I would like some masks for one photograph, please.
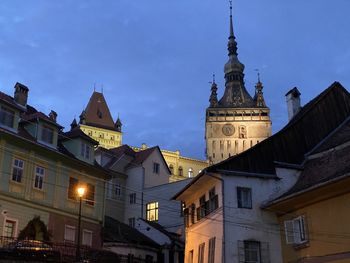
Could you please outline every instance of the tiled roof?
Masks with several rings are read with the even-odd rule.
[[[142,218],[139,219],[143,221],[154,228],[168,237],[171,241],[175,241],[182,242],[179,234],[167,231],[164,227],[159,224],[155,222],[146,220]]]
[[[315,186],[321,183],[325,183],[336,178],[350,173],[350,118],[348,118],[344,124],[333,134],[318,147],[307,160],[304,165],[304,168],[302,172],[294,186],[282,195],[275,200],[277,200],[283,197],[287,197],[288,196]],[[344,147],[334,148],[341,145]]]
[[[105,242],[122,243],[126,243],[138,245],[142,245],[152,247],[157,249],[161,247],[155,242],[140,232],[136,229],[129,226],[110,217],[106,216],[105,219],[105,225],[103,229],[103,241]]]
[[[304,159],[304,155],[313,149],[320,142],[325,138],[345,120],[350,114],[350,93],[339,83],[335,81],[332,85],[315,98],[305,105],[287,125],[280,131],[251,148],[240,154],[227,159],[217,164],[210,166],[205,170],[212,172],[221,170],[271,174],[275,174],[275,162],[301,164]]]
[[[103,94],[95,91],[92,95],[85,110],[85,120],[87,125],[99,127],[108,129],[113,130],[115,130],[113,120],[107,104]]]
[[[55,122],[46,115],[43,113],[38,111],[30,114],[24,113],[21,115],[21,119],[25,121],[29,121],[37,119],[41,119],[47,122],[60,128],[64,128],[56,122]],[[30,108],[33,109],[35,108]]]

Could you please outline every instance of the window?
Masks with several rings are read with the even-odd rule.
[[[85,158],[85,159],[89,159],[90,157],[90,153],[91,149],[90,145],[87,144],[82,142],[81,147],[81,156]]]
[[[180,206],[180,216],[183,217],[184,216],[184,212],[186,208],[185,203],[186,202],[181,201]]]
[[[172,176],[174,173],[174,168],[172,164],[169,165],[169,169],[171,173]]]
[[[269,242],[261,242],[253,240],[246,240],[244,241],[238,241],[238,248],[239,262],[256,263],[261,263],[270,262]]]
[[[16,231],[17,221],[15,220],[8,219],[6,218],[4,223],[3,234],[4,237],[12,237],[10,238],[16,237]]]
[[[210,239],[209,240],[208,260],[208,263],[214,263],[215,261],[215,242],[216,238],[214,237]]]
[[[201,196],[203,197],[200,197],[199,201],[200,205],[197,209],[197,220],[199,220],[203,218],[207,215],[208,211],[207,210],[207,204],[208,204],[205,199],[205,195]]]
[[[188,176],[189,178],[193,177],[193,169],[191,168],[189,168],[188,172]]]
[[[190,216],[191,214],[191,224],[194,224],[195,222],[195,213],[196,207],[195,209],[195,204],[192,204],[191,207]]]
[[[189,225],[189,208],[185,208],[184,211],[184,215],[185,227],[188,227]]]
[[[183,176],[183,168],[181,166],[178,168],[179,176]]]
[[[217,209],[218,207],[218,196],[215,192],[215,187],[213,187],[209,192],[209,212],[211,212]]]
[[[148,203],[146,206],[146,219],[149,221],[158,221],[158,202],[151,202],[153,203]]]
[[[24,161],[19,159],[14,159],[13,163],[12,176],[12,180],[16,182],[20,183],[22,180],[24,165]]]
[[[204,263],[204,257],[205,247],[205,243],[201,243],[199,246],[198,253],[198,263]]]
[[[247,138],[247,134],[246,127],[244,126],[240,126],[239,129],[239,138],[243,139],[246,138]]]
[[[246,208],[251,209],[252,207],[252,196],[251,189],[249,188],[241,187],[237,187],[237,196],[238,208]]]
[[[129,198],[130,204],[135,204],[136,202],[136,193],[133,193],[129,195]]]
[[[119,184],[115,184],[115,193],[116,197],[120,197],[121,195],[121,185]]]
[[[89,230],[84,229],[83,231],[82,240],[82,245],[90,246],[91,248],[92,244],[93,232]]]
[[[85,196],[86,198],[85,203],[89,205],[93,206],[95,202],[94,200],[95,192],[95,186],[91,184],[90,185],[88,182]]]
[[[129,225],[129,226],[134,228],[135,226],[135,218],[130,218],[128,219]]]
[[[44,178],[45,170],[43,167],[37,166],[36,165],[35,171],[35,175],[34,188],[41,189],[43,188],[43,182]]]
[[[1,107],[0,112],[0,124],[8,127],[13,128],[14,124],[14,120],[15,112],[7,108],[3,107]]]
[[[154,161],[153,166],[153,173],[159,174],[160,167],[159,163],[155,163]]]
[[[69,179],[68,197],[70,199],[76,200],[77,197],[76,192],[77,187],[79,182],[78,179],[71,177]]]
[[[46,143],[53,144],[53,129],[47,126],[43,126],[42,128],[41,137],[41,141],[45,142]]]
[[[189,263],[193,263],[193,256],[194,252],[192,249],[190,252],[189,250],[188,261]]]
[[[65,226],[64,240],[67,241],[74,242],[75,240],[75,228],[74,226],[66,225]]]
[[[286,239],[286,243],[289,244],[294,244],[299,245],[297,244],[302,244],[308,241],[306,220],[304,216],[300,216],[291,220],[284,221]]]
[[[244,241],[244,255],[245,261],[243,262],[250,263],[259,263],[261,262],[260,255],[260,243],[255,241]]]

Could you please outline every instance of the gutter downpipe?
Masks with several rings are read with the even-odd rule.
[[[223,179],[214,175],[210,174],[205,171],[205,174],[211,177],[221,181],[222,195],[222,206],[223,224],[223,234],[222,255],[222,263],[225,263],[225,246],[226,242],[225,237],[225,204],[224,206],[225,202],[224,181]],[[222,174],[221,176],[223,176]]]

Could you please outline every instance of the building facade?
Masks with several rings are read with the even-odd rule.
[[[93,149],[97,142],[93,140],[78,129],[74,131],[63,133],[62,128],[57,122],[57,115],[53,110],[48,116],[27,104],[29,88],[17,82],[15,86],[15,93],[13,97],[0,92],[0,167],[1,175],[0,202],[1,218],[0,231],[5,238],[0,241],[15,239],[32,219],[39,217],[51,235],[50,241],[57,243],[65,243],[76,244],[78,234],[78,220],[79,202],[77,198],[77,187],[82,186],[86,190],[82,204],[81,244],[96,248],[101,248],[101,229],[105,202],[104,195],[104,183],[110,176],[99,166],[94,164],[94,153]],[[34,237],[42,238],[42,234],[38,233]]]
[[[231,6],[230,25],[230,34],[228,40],[228,53],[229,59],[224,68],[225,78],[225,90],[222,98],[218,101],[217,92],[218,88],[214,78],[211,88],[210,104],[206,111],[205,135],[206,145],[206,156],[210,164],[214,164],[240,153],[262,141],[271,135],[271,128],[270,111],[265,102],[263,95],[263,86],[259,78],[255,88],[255,94],[253,99],[246,89],[244,81],[244,65],[238,60],[237,45],[233,31],[232,18],[232,8]]]

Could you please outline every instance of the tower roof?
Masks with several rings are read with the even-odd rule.
[[[84,116],[86,125],[103,128],[107,129],[114,130],[114,122],[112,118],[111,114],[105,99],[102,93],[94,91],[84,111],[85,111],[85,115]]]
[[[232,3],[230,0],[230,24],[228,42],[228,54],[229,58],[227,62],[224,67],[225,79],[225,91],[223,97],[219,101],[216,107],[235,108],[252,108],[256,107],[256,104],[251,96],[247,91],[245,87],[244,80],[244,64],[239,61],[238,57],[237,48],[237,44],[236,39],[234,34],[232,12]]]

